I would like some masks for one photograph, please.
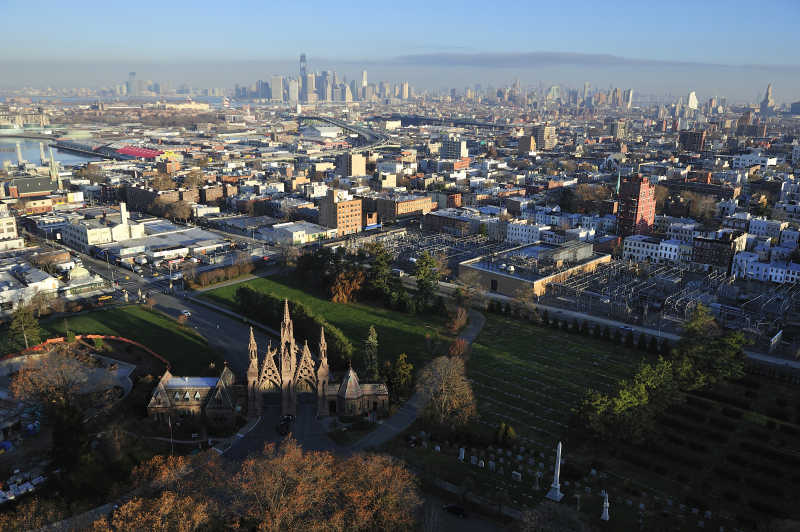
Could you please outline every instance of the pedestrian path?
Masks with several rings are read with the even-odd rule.
[[[355,451],[378,447],[394,438],[408,428],[417,418],[422,407],[422,398],[416,391],[399,409],[394,415],[383,421],[379,427],[360,440],[352,444],[350,448]],[[472,308],[469,313],[469,322],[459,337],[471,345],[478,336],[486,321],[482,313]]]

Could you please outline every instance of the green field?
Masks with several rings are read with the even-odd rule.
[[[588,336],[574,335],[558,329],[536,326],[515,319],[489,314],[485,326],[473,346],[468,368],[468,374],[477,397],[482,421],[497,427],[503,421],[512,425],[519,435],[539,444],[551,445],[553,441],[564,436],[571,410],[580,402],[589,387],[602,391],[612,390],[618,380],[631,376],[644,356],[641,352]]]
[[[209,347],[207,341],[188,327],[180,325],[173,319],[163,314],[138,306],[133,305],[94,311],[67,318],[67,328],[76,334],[100,334],[121,336],[140,342],[165,358],[171,363],[173,373],[181,375],[202,375],[208,370],[209,362],[214,361],[219,369],[223,359]],[[42,323],[42,337],[64,336],[65,332],[63,318]]]
[[[406,353],[410,361],[417,368],[432,356],[430,342],[426,340],[426,333],[434,338],[441,337],[439,349],[446,348],[445,316],[413,315],[363,303],[339,304],[306,292],[298,286],[293,278],[284,276],[275,276],[267,278],[259,278],[205,292],[200,296],[214,303],[231,308],[235,307],[234,297],[237,289],[241,286],[305,304],[316,315],[323,317],[333,325],[338,326],[353,344],[356,357],[360,356],[361,348],[371,324],[375,327],[379,341],[379,356],[381,361],[392,360],[400,353]],[[280,323],[267,323],[270,327],[279,328]]]

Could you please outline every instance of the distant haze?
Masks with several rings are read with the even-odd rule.
[[[722,65],[641,60],[605,55],[541,52],[524,54],[478,54],[452,53],[407,55],[383,60],[336,60],[308,56],[309,71],[334,70],[341,76],[360,79],[360,70],[367,69],[370,82],[387,81],[408,81],[418,89],[429,90],[460,88],[481,84],[484,89],[490,85],[497,87],[512,83],[517,79],[525,86],[560,84],[580,88],[586,81],[596,88],[606,89],[610,86],[631,87],[640,94],[684,96],[690,90],[695,90],[700,97],[722,96],[741,101],[757,101],[762,98],[767,83],[773,83],[776,102],[800,101],[800,66]],[[298,59],[285,60],[251,61],[151,63],[143,62],[73,62],[57,61],[0,62],[0,87],[92,87],[111,86],[125,82],[130,71],[136,71],[138,79],[168,82],[175,87],[184,82],[196,87],[232,87],[236,84],[253,84],[259,79],[268,80],[270,75],[297,76]]]
[[[387,2],[308,0],[286,1],[242,0],[137,0],[132,2],[89,0],[0,0],[0,86],[100,87],[124,82],[129,71],[137,71],[138,78],[201,87],[233,87],[236,83],[250,84],[274,74],[297,75],[299,53],[306,53],[311,71],[333,70],[352,79],[366,67],[370,81],[407,81],[421,89],[461,88],[475,84],[501,86],[519,79],[523,86],[559,84],[577,88],[587,81],[595,87],[632,87],[638,94],[683,95],[694,89],[702,99],[716,94],[735,100],[760,101],[768,81],[773,83],[776,102],[800,101],[800,31],[800,0],[676,0],[662,1],[622,0],[570,0],[566,2],[519,0],[410,0]]]

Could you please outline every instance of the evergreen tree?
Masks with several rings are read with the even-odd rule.
[[[34,315],[32,307],[20,305],[14,312],[9,330],[10,339],[15,343],[17,348],[28,348],[36,345],[41,342],[39,325],[38,321]]]
[[[405,397],[409,392],[411,387],[413,376],[413,365],[408,361],[405,353],[399,354],[392,367],[391,374],[389,381],[389,385],[391,392],[394,396],[393,400],[397,400],[401,397]]]
[[[367,338],[364,345],[364,367],[366,371],[366,377],[368,381],[373,382],[378,381],[380,377],[378,371],[378,337],[374,326],[370,326]]]
[[[416,296],[417,310],[420,311],[427,310],[430,306],[436,294],[440,274],[437,268],[437,264],[435,259],[431,254],[426,251],[417,260],[415,272],[417,288]]]

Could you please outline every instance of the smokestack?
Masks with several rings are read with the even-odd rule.
[[[125,201],[120,203],[121,224],[123,225],[127,225],[128,223],[128,214]]]

